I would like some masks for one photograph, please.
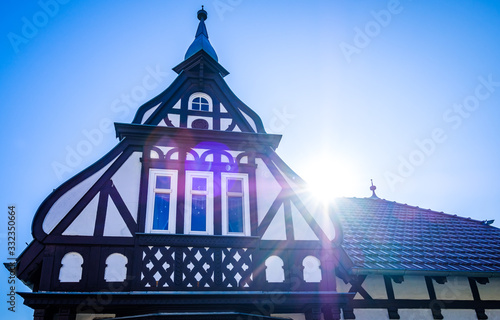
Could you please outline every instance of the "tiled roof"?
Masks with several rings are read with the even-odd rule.
[[[341,223],[344,234],[343,247],[357,269],[366,272],[377,270],[390,270],[486,273],[500,272],[500,229],[487,225],[480,221],[420,208],[376,198],[341,198],[336,200],[337,215]]]

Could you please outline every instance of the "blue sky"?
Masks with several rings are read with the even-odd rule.
[[[130,122],[139,106],[158,94],[172,82],[176,75],[171,69],[183,60],[197,28],[196,11],[204,4],[209,16],[207,22],[208,33],[221,63],[230,73],[225,79],[237,96],[260,115],[268,131],[284,135],[277,153],[304,178],[331,195],[369,197],[370,178],[374,180],[381,198],[481,220],[495,219],[500,223],[500,67],[498,60],[500,54],[500,1],[356,1],[350,0],[314,1],[215,0],[211,1],[23,1],[5,0],[0,7],[0,91],[4,152],[1,160],[2,206],[15,205],[18,225],[17,234],[18,254],[30,240],[31,221],[38,206],[54,188],[98,159],[117,143],[114,132],[108,129],[111,122]],[[31,313],[18,297],[16,319]],[[4,227],[1,233],[3,257],[7,255]],[[0,306],[0,314],[7,314],[7,304]],[[1,277],[7,281],[7,273],[2,269]]]

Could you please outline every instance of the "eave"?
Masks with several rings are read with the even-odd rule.
[[[500,277],[500,272],[488,272],[466,271],[439,270],[422,270],[400,269],[370,269],[358,268],[354,267],[349,270],[349,274],[354,275],[376,275],[399,276],[431,276],[450,277],[454,276],[473,277]]]
[[[174,139],[178,144],[190,146],[203,142],[208,141],[223,143],[235,150],[243,150],[250,146],[254,147],[258,146],[269,147],[276,149],[280,142],[282,135],[259,133],[235,132],[218,131],[198,129],[170,127],[161,127],[150,125],[115,123],[116,137],[122,140],[126,137],[144,144],[147,141],[159,141],[163,139]]]
[[[228,71],[207,53],[203,50],[201,50],[196,53],[173,68],[173,70],[178,74],[184,70],[188,71],[192,69],[201,64],[203,64],[203,68],[207,68],[212,70],[216,73],[218,73],[223,77],[227,76],[229,73]]]
[[[345,305],[354,298],[355,293],[341,293],[334,291],[218,291],[157,291],[135,292],[105,292],[109,302],[105,307],[104,312],[119,308],[127,307],[132,308],[140,306],[141,308],[148,307],[149,309],[160,308],[165,311],[172,307],[178,310],[184,308],[191,310],[202,307],[204,311],[232,311],[243,310],[247,308],[255,308],[255,304],[265,304],[273,297],[280,297],[281,303],[276,305],[275,312],[290,310],[297,312],[304,312],[304,306],[327,302],[339,305]],[[94,301],[103,295],[103,292],[20,292],[18,293],[24,300],[24,304],[32,308],[43,308],[48,305],[61,304],[69,306],[77,306],[88,301]]]
[[[231,320],[247,318],[251,319],[256,316],[253,314],[237,312],[172,312],[168,313],[160,312],[162,313],[148,314],[130,316],[116,317],[112,319],[119,320],[131,319],[138,320],[148,320],[152,319],[159,320]],[[258,320],[290,320],[289,318],[285,318],[259,315]]]

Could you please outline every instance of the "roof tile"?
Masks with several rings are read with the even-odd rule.
[[[382,269],[393,270],[397,269],[443,271],[482,272],[500,272],[500,229],[477,221],[443,213],[380,199],[366,198],[340,198],[335,201],[335,211],[343,227],[344,237],[343,247],[357,268],[368,269]]]

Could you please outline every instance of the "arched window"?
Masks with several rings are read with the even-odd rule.
[[[199,92],[192,94],[189,99],[189,108],[190,110],[201,111],[212,111],[212,99],[207,94]]]
[[[303,260],[302,264],[304,268],[303,271],[303,277],[305,282],[319,282],[322,280],[322,276],[320,267],[321,263],[319,259],[313,256],[308,256],[303,259]]]
[[[282,259],[279,257],[274,255],[269,257],[268,257],[265,262],[266,269],[265,273],[267,282],[272,283],[280,283],[285,281],[284,269],[283,268],[284,264]]]
[[[62,266],[60,270],[59,277],[60,282],[79,282],[82,277],[82,267],[84,260],[80,254],[76,252],[70,252],[65,254],[61,261]]]
[[[119,253],[113,253],[108,256],[106,260],[106,266],[104,276],[105,282],[122,282],[126,279],[127,269],[126,264],[127,266],[128,259],[123,255]]]

